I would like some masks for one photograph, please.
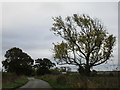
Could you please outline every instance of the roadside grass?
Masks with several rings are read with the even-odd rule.
[[[60,85],[57,81],[57,77],[58,79],[59,75],[46,75],[42,76],[38,76],[35,78],[43,80],[49,83],[50,84],[52,88],[72,88],[73,86],[69,84],[69,85],[65,82],[64,81],[62,85],[60,82]]]
[[[14,89],[18,88],[23,85],[27,83],[28,81],[27,77],[25,76],[18,76],[12,73],[5,73],[3,74],[2,83],[2,90],[16,90]]]
[[[118,77],[116,76],[95,76],[89,77],[81,76],[78,74],[68,74],[64,75],[58,74],[60,75],[50,75],[38,76],[35,78],[41,79],[47,82],[52,86],[50,87],[57,88],[118,88],[118,83],[119,83],[118,81]]]
[[[89,80],[93,82],[98,88],[119,88],[119,79],[118,81],[119,77],[115,76],[97,76],[95,77],[89,77]]]
[[[66,74],[64,75],[50,75],[38,76],[35,78],[41,79],[47,82],[54,88],[83,88],[90,87],[95,88],[94,84],[90,81],[86,82],[87,81],[82,79],[86,79],[86,77],[82,78],[81,77],[79,74]],[[89,83],[89,86],[87,86],[87,83]]]

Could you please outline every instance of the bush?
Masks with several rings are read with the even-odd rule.
[[[50,70],[46,68],[38,68],[36,72],[38,74],[36,75],[41,75],[50,74]]]
[[[55,69],[57,68],[53,69],[50,70],[51,74],[56,75],[60,74],[61,72],[60,73],[59,69]]]

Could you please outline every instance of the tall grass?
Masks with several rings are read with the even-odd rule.
[[[118,77],[113,76],[115,77],[111,76],[101,76],[97,77],[89,77],[89,80],[93,82],[98,88],[118,88],[119,87],[118,83],[119,85]]]
[[[2,76],[2,90],[6,90],[7,88],[7,90],[11,89],[15,90],[14,89],[19,87],[25,84],[26,82],[27,84],[28,79],[24,76],[17,76],[16,74],[12,73],[3,73]]]
[[[53,88],[118,88],[118,77],[108,76],[98,76],[88,77],[82,76],[78,74],[67,74],[65,75],[50,75],[38,76],[37,78],[47,81]]]

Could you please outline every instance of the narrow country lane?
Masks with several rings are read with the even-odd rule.
[[[31,90],[31,89],[34,90],[34,89],[37,90],[35,89],[40,90],[43,88],[49,88],[47,89],[52,90],[51,86],[46,82],[42,80],[33,78],[34,77],[30,77],[27,79],[29,79],[28,83],[24,85],[18,89],[15,90],[22,90],[27,88]]]

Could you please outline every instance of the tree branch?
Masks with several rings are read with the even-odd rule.
[[[106,60],[99,62],[101,63],[93,64],[93,66],[95,66],[99,65],[107,61],[107,58]]]

